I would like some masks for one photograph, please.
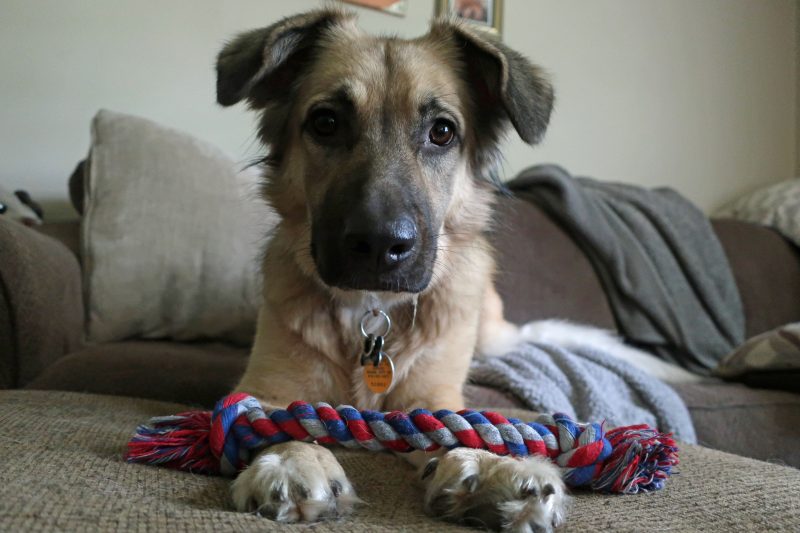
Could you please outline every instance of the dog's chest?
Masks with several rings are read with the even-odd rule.
[[[385,392],[377,393],[370,389],[364,368],[373,365],[369,359],[362,366],[362,358],[364,354],[366,333],[382,334],[387,329],[379,324],[369,324],[362,331],[361,321],[365,313],[362,309],[339,309],[334,312],[325,313],[305,323],[299,331],[306,343],[314,347],[324,355],[324,367],[317,370],[319,379],[313,380],[313,384],[330,390],[317,392],[316,397],[329,398],[331,402],[351,404],[361,409],[375,409],[398,408],[389,401],[395,391],[402,387],[412,365],[416,364],[424,352],[424,345],[419,342],[417,332],[410,329],[406,310],[397,307],[391,314],[391,327],[385,336],[382,349],[383,357],[390,359],[392,364],[391,383]]]
[[[371,388],[375,383],[373,362],[368,362],[362,366],[359,360],[350,373],[351,403],[360,408],[381,410],[402,409],[406,406],[393,405],[391,401],[397,391],[404,388],[406,381],[409,377],[409,371],[414,362],[420,358],[420,351],[410,352],[404,342],[395,342],[386,346],[384,358],[391,358],[392,373],[387,383],[386,390],[380,393],[376,392]],[[380,378],[386,382],[386,374],[381,374]],[[385,361],[382,366],[386,366]]]

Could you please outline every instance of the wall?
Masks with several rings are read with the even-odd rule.
[[[531,149],[515,139],[507,144],[505,172],[508,177],[531,163],[554,161],[577,173],[633,183],[674,186],[708,211],[749,188],[792,176],[800,166],[797,131],[797,0],[646,0],[598,0],[590,2],[566,2],[555,0],[506,0],[504,40],[550,70],[557,86],[558,101],[550,132],[540,148]],[[26,188],[52,205],[54,218],[72,216],[63,208],[68,174],[88,148],[90,118],[101,107],[142,115],[191,132],[222,147],[239,161],[247,161],[258,152],[252,133],[253,118],[242,108],[222,109],[214,104],[213,59],[224,40],[239,30],[267,24],[276,18],[318,5],[316,0],[239,0],[231,3],[214,0],[83,0],[75,3],[58,0],[0,0],[0,96],[0,185]],[[422,33],[434,9],[434,0],[410,0],[409,14],[403,19],[359,8],[362,27],[411,37]]]

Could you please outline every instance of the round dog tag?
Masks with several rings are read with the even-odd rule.
[[[388,354],[383,353],[377,365],[367,363],[363,368],[363,378],[368,388],[374,393],[379,394],[387,392],[392,385],[394,370],[394,365],[392,360]]]

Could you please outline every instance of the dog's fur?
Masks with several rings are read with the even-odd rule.
[[[264,195],[282,217],[264,255],[264,299],[249,365],[237,389],[256,395],[265,405],[282,406],[301,398],[379,409],[463,408],[462,389],[474,351],[499,352],[519,338],[519,330],[502,319],[502,304],[493,287],[494,262],[487,238],[494,187],[491,178],[501,137],[511,125],[526,142],[534,145],[547,129],[554,93],[540,70],[493,38],[451,20],[435,20],[428,34],[415,40],[370,37],[357,29],[353,15],[333,8],[287,18],[269,27],[242,34],[224,47],[218,58],[218,101],[225,106],[244,100],[261,111],[260,138],[269,149]],[[424,463],[425,507],[433,515],[461,522],[520,530],[547,530],[564,519],[565,489],[556,469],[546,461],[509,459],[474,450],[457,450],[434,459],[417,456],[411,462]],[[285,443],[263,452],[232,486],[236,508],[256,511],[281,521],[308,521],[348,511],[358,498],[330,450],[305,443]],[[362,380],[358,323],[364,312],[377,307],[388,312],[394,324],[385,348],[395,362],[394,384],[386,394],[371,394]],[[412,237],[386,266],[364,255],[380,232]],[[451,143],[439,146],[430,132],[443,120],[455,134]],[[337,121],[332,136],[324,130],[331,115]],[[348,244],[352,233],[359,235],[356,245]]]

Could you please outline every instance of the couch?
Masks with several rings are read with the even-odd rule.
[[[122,342],[86,344],[83,332],[85,314],[82,293],[77,223],[47,224],[36,230],[0,218],[0,428],[0,462],[4,480],[0,489],[0,530],[91,530],[95,529],[260,530],[278,526],[257,517],[231,512],[225,480],[124,463],[120,457],[135,426],[153,416],[199,406],[207,407],[231,389],[244,369],[248,348],[217,342],[183,342],[131,339]],[[623,497],[576,493],[566,530],[593,528],[634,531],[643,529],[729,531],[799,530],[800,524],[800,394],[708,379],[702,382],[674,386],[691,411],[701,445],[683,445],[680,471],[662,492]],[[509,319],[518,323],[554,316],[613,329],[614,318],[599,281],[586,257],[570,238],[536,206],[514,197],[501,197],[493,237],[499,260],[498,286]],[[729,258],[743,302],[748,337],[800,319],[800,251],[770,229],[732,220],[715,220],[712,224]],[[440,531],[459,528],[423,516],[412,471],[394,456],[335,451],[367,504],[350,518],[313,527],[318,530],[366,531],[385,530]],[[499,391],[468,385],[465,390],[470,406],[493,406],[525,419],[515,400]]]

